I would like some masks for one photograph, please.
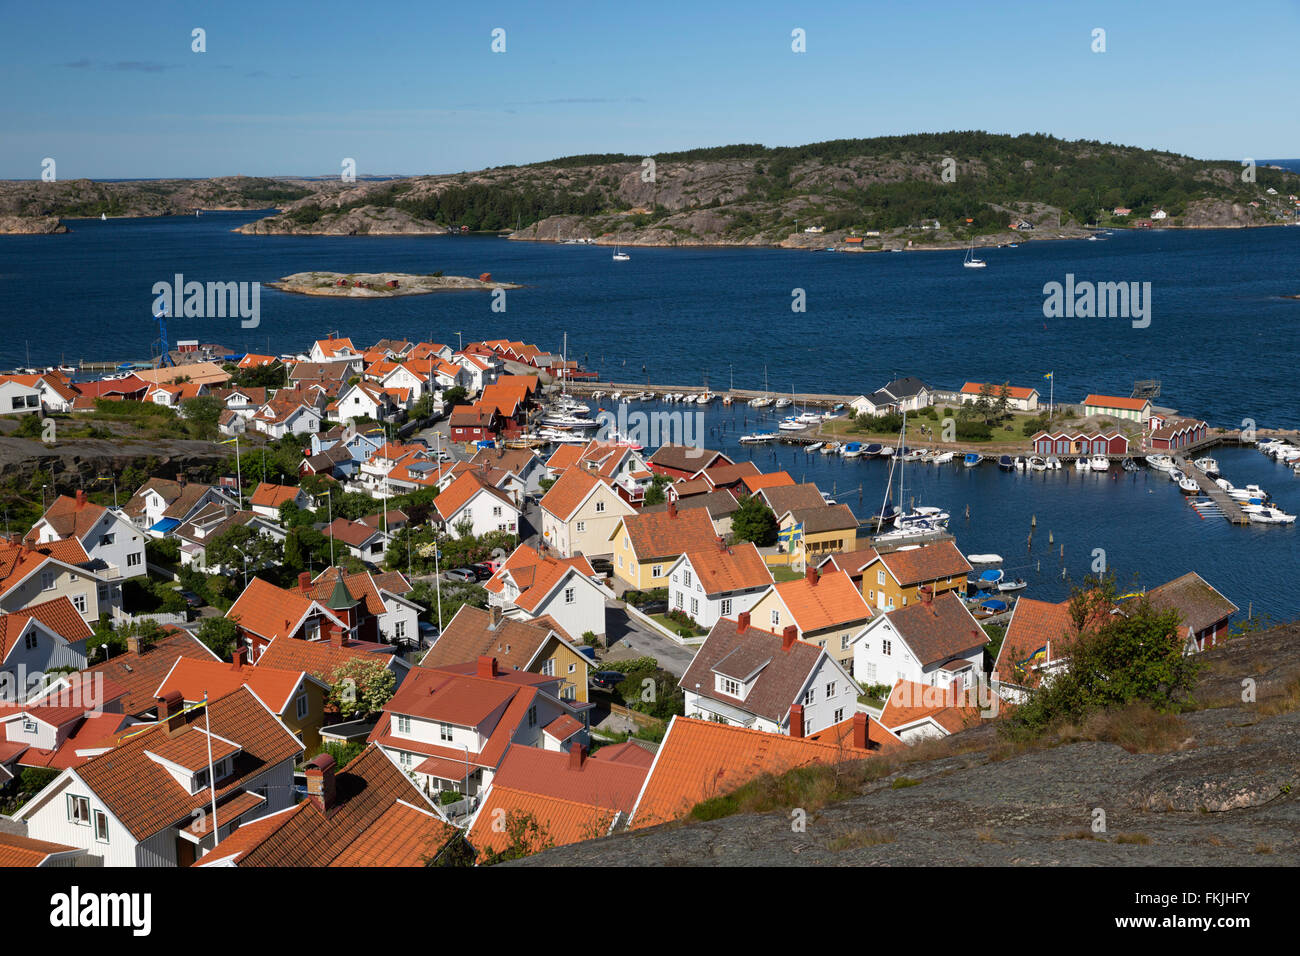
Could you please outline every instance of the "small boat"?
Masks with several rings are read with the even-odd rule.
[[[838,453],[841,447],[841,443],[832,441],[823,445],[820,451],[821,454],[825,455]]]
[[[1200,487],[1198,482],[1193,479],[1188,477],[1184,477],[1178,481],[1178,485],[1181,492],[1185,494],[1200,494]]]
[[[1046,467],[1050,470],[1059,470],[1063,467],[1060,459],[1056,456],[1053,455],[1046,458]]]
[[[1005,602],[997,600],[987,600],[982,602],[972,615],[978,619],[995,616],[1006,611],[1008,606]]]
[[[986,589],[995,586],[1004,579],[1004,571],[997,569],[990,569],[984,571],[979,574],[976,580],[977,586],[982,589]]]
[[[805,451],[809,453],[817,451],[823,447],[824,443],[822,442],[816,442],[812,444],[805,447]]]
[[[750,400],[749,407],[762,408],[772,405],[773,400],[769,397],[761,397]]]
[[[1219,466],[1217,460],[1207,457],[1197,459],[1194,463],[1195,466],[1208,476],[1213,477],[1219,475]]]
[[[964,467],[974,467],[982,463],[984,459],[979,453],[969,452],[964,455],[963,462]]]
[[[1013,581],[1008,582],[1004,581],[998,583],[997,590],[1002,593],[1019,591],[1026,588],[1027,582],[1022,578],[1018,578]]]
[[[616,244],[616,250],[612,257],[613,261],[626,261],[630,260],[630,255],[621,251],[621,246]]]
[[[895,449],[891,446],[886,446],[882,447],[878,454],[883,458],[892,458],[895,453]]]
[[[778,425],[778,429],[784,431],[802,431],[809,426],[795,418],[787,418],[780,421]]]
[[[1002,556],[992,553],[969,554],[966,561],[973,565],[984,565],[1001,564],[1003,560]]]
[[[1074,460],[1074,468],[1078,471],[1085,471],[1089,470],[1089,463],[1087,459],[1082,457],[1080,457]]]
[[[773,432],[756,432],[744,435],[738,437],[738,442],[742,444],[760,444],[769,443],[775,440],[776,436]]]
[[[997,464],[1000,469],[1008,471],[1013,470],[1016,465],[1012,456],[1006,454],[999,456]]]
[[[952,462],[955,456],[953,452],[948,451],[937,454],[932,458],[930,460],[932,464],[939,465],[946,464]]]
[[[1109,458],[1105,455],[1094,455],[1089,461],[1089,465],[1092,471],[1105,472],[1110,470],[1111,462]]]
[[[101,221],[107,221],[107,218],[106,213],[101,213]]]
[[[902,457],[902,460],[907,461],[918,461],[923,459],[926,455],[927,451],[923,449],[908,449]]]
[[[986,267],[986,263],[984,260],[974,256],[973,251],[973,240],[967,251],[963,264],[965,268],[970,268],[981,269]]]
[[[723,397],[722,402],[724,406],[728,406],[732,405],[734,401],[734,397],[729,394]]]
[[[1121,468],[1126,472],[1135,472],[1139,470],[1139,466],[1134,462],[1132,458],[1127,458],[1127,457],[1121,460]]]
[[[1168,456],[1160,455],[1149,455],[1146,459],[1147,466],[1159,471],[1169,472],[1175,467],[1173,459]]]
[[[1269,524],[1290,524],[1296,522],[1296,516],[1283,512],[1279,509],[1271,507],[1263,507],[1258,510],[1249,512],[1247,517],[1251,522]]]
[[[1048,466],[1046,460],[1038,456],[1032,456],[1028,459],[1027,466],[1031,471],[1044,471],[1048,470]]]
[[[876,457],[881,453],[882,445],[878,443],[870,443],[865,446],[862,451],[862,457]]]
[[[1022,471],[1026,469],[1027,465],[1027,460],[1021,456],[1016,456],[1014,459],[1014,468],[1018,471]]]
[[[841,455],[845,458],[858,458],[862,453],[862,447],[860,443],[856,442],[849,442],[841,449]]]
[[[775,400],[774,407],[779,408],[784,408],[793,405],[792,400],[782,397]]]

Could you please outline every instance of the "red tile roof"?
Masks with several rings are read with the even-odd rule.
[[[711,520],[705,508],[684,510],[641,513],[624,517],[619,528],[612,534],[610,540],[622,533],[626,533],[638,560],[644,562],[651,559],[675,557],[689,550],[701,550],[716,546],[716,534]]]
[[[988,636],[967,609],[961,598],[953,591],[947,591],[928,601],[920,601],[886,613],[889,622],[917,657],[922,666],[943,662],[970,649],[988,643]]]
[[[180,658],[156,690],[154,696],[159,698],[172,691],[178,691],[186,702],[193,702],[222,696],[246,684],[274,713],[283,714],[293,702],[294,695],[307,677],[304,671],[277,669],[259,662],[259,666],[239,666],[222,662]]]
[[[568,521],[581,505],[598,486],[609,483],[602,476],[580,467],[570,467],[560,475],[542,498],[540,504],[542,509],[562,521]]]
[[[1140,411],[1149,406],[1150,402],[1146,399],[1089,394],[1082,403],[1086,406],[1095,406]]]
[[[963,696],[955,695],[950,688],[941,688],[910,681],[899,679],[892,690],[881,715],[881,722],[892,731],[930,717],[949,734],[978,725],[981,718],[979,709]]]
[[[70,643],[83,641],[92,636],[92,631],[67,597],[62,596],[51,600],[31,605],[21,610],[0,615],[0,661],[5,660],[32,618]]]
[[[1032,388],[1006,385],[1008,397],[1012,399],[1023,400],[1030,398],[1037,390]],[[963,385],[961,392],[965,394],[980,394],[986,383],[968,382]],[[996,401],[1001,395],[1004,386],[995,384],[988,385],[992,389],[991,396]]]
[[[62,854],[80,854],[86,852],[79,848],[35,839],[12,833],[0,832],[0,868],[41,866],[51,856]]]
[[[689,561],[705,594],[712,595],[765,586],[773,584],[773,578],[757,548],[752,542],[742,542],[730,547],[718,547],[688,550],[683,557]]]
[[[172,632],[151,646],[143,647],[138,654],[126,650],[86,669],[83,673],[98,673],[122,686],[126,693],[122,700],[124,714],[139,715],[153,710],[157,703],[153,693],[159,683],[181,658],[214,662],[219,659],[205,645],[185,629],[175,628]]]
[[[802,635],[830,628],[842,627],[857,621],[865,621],[872,616],[871,610],[847,573],[837,571],[826,574],[818,574],[814,585],[806,575],[795,580],[775,583],[774,587]]]
[[[1039,678],[1039,667],[1062,658],[1077,634],[1070,618],[1068,602],[1056,603],[1043,602],[1022,597],[1016,603],[994,666],[994,673],[999,681],[1026,687],[1038,686]]]
[[[900,586],[905,587],[950,577],[965,577],[973,568],[950,539],[930,543],[915,549],[881,553],[879,558]]]

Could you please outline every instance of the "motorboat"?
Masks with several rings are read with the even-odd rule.
[[[1005,572],[1000,569],[988,569],[980,573],[974,582],[981,590],[993,587],[1003,580]]]
[[[1001,564],[1003,560],[1002,556],[994,553],[982,553],[967,555],[967,562],[973,565],[984,565]]]
[[[581,417],[577,415],[562,413],[549,413],[541,418],[541,425],[553,428],[567,430],[583,430],[596,428],[600,425],[598,421]]]
[[[1027,582],[1022,578],[1018,578],[1013,581],[1000,581],[997,586],[997,590],[1002,593],[1013,592],[1024,590],[1027,586]]]
[[[750,401],[749,406],[755,408],[763,408],[772,405],[773,401],[770,397],[759,397]]]
[[[1200,487],[1197,481],[1188,477],[1184,477],[1178,481],[1178,485],[1181,492],[1185,494],[1200,494]]]
[[[950,514],[937,507],[919,506],[908,512],[904,512],[898,515],[895,522],[896,526],[903,527],[913,527],[921,525],[928,525],[930,530],[942,530],[946,528],[950,519]]]
[[[816,442],[805,447],[805,451],[809,453],[816,452],[824,446],[824,442]]]
[[[885,445],[880,450],[878,454],[881,458],[892,458],[895,453],[895,449],[891,446]]]
[[[969,452],[964,455],[963,464],[966,467],[974,467],[982,463],[984,459],[979,453]]]
[[[1194,465],[1200,470],[1208,476],[1213,477],[1219,475],[1219,466],[1217,460],[1207,457],[1196,459]]]
[[[742,444],[762,444],[769,443],[775,440],[776,436],[773,432],[753,432],[739,437],[738,442]]]
[[[795,418],[787,418],[781,420],[777,426],[779,430],[786,431],[803,431],[809,426]]]
[[[862,453],[862,445],[858,442],[849,442],[842,447],[841,454],[845,458],[858,458]]]
[[[1150,455],[1146,457],[1146,462],[1149,467],[1159,471],[1168,472],[1172,471],[1176,465],[1171,457],[1163,455]]]
[[[841,447],[841,443],[832,441],[824,444],[820,450],[821,454],[826,455],[838,453]]]
[[[927,453],[926,449],[908,449],[901,460],[908,461],[918,461],[923,459]]]
[[[1111,461],[1109,457],[1105,455],[1094,455],[1089,461],[1089,465],[1091,470],[1099,472],[1106,472],[1110,470],[1111,465]]]
[[[862,449],[862,457],[874,457],[879,455],[882,449],[882,445],[878,443],[869,443]]]
[[[1059,458],[1054,455],[1046,457],[1046,465],[1048,470],[1059,470],[1062,468],[1062,464]]]
[[[1032,456],[1028,459],[1027,466],[1029,470],[1039,472],[1048,470],[1048,464],[1044,458],[1037,456]]]
[[[1247,514],[1248,520],[1255,523],[1274,524],[1290,524],[1296,522],[1296,516],[1271,507],[1263,507],[1257,511],[1253,511]]]
[[[930,459],[931,464],[938,465],[946,464],[952,462],[955,456],[953,452],[947,451],[935,455],[934,457]]]
[[[1121,468],[1126,472],[1135,472],[1139,470],[1139,466],[1134,462],[1132,458],[1127,458],[1127,457],[1121,460]]]
[[[1026,469],[1027,465],[1027,460],[1021,456],[1016,456],[1014,459],[1014,469],[1018,471],[1022,471]]]
[[[791,400],[784,397],[782,397],[775,400],[774,407],[779,408],[785,408],[790,406],[793,404]]]
[[[1080,457],[1075,459],[1073,465],[1076,471],[1085,471],[1089,470],[1089,463],[1087,458]]]
[[[999,600],[986,600],[981,602],[972,614],[976,619],[980,619],[992,617],[1005,612],[1008,608],[1007,603]]]
[[[1006,454],[999,456],[997,464],[1000,469],[1008,471],[1013,470],[1015,466],[1015,462],[1012,456]]]

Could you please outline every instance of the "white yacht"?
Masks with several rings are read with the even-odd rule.
[[[1101,472],[1109,471],[1111,466],[1111,460],[1105,455],[1094,455],[1089,461],[1090,470]]]

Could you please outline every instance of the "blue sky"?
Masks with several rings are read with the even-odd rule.
[[[46,1],[7,6],[0,43],[0,178],[36,178],[44,157],[56,158],[59,179],[257,174],[338,174],[343,157],[355,157],[360,175],[451,172],[588,152],[644,153],[739,142],[790,145],[836,138],[955,129],[1036,132],[1167,149],[1213,159],[1298,157],[1300,137],[1294,106],[1300,83],[1300,2],[1268,0],[1232,7],[1206,2],[1013,2],[689,3],[672,0],[585,3],[285,2],[141,0],[118,4]],[[207,53],[191,53],[191,30],[206,30]],[[791,52],[791,30],[806,30],[807,53]],[[491,30],[506,30],[506,53],[491,52]],[[1092,53],[1092,30],[1106,30],[1106,53]]]

